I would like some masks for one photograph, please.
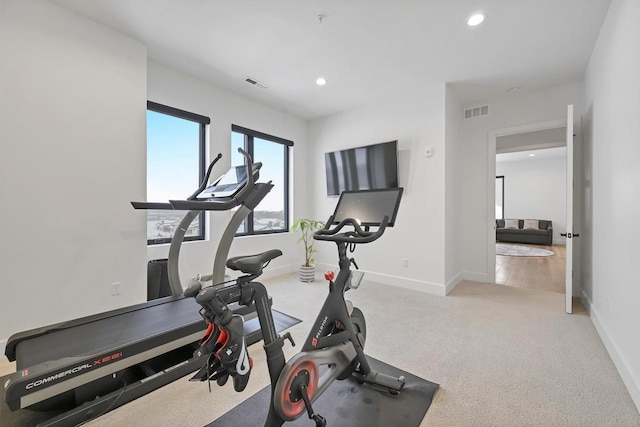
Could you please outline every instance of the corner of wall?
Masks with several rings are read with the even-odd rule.
[[[597,332],[603,343],[622,379],[637,409],[640,411],[640,379],[633,369],[629,361],[619,349],[619,347],[606,327],[601,321],[596,309],[588,297],[583,291],[581,296],[581,300],[587,311]]]
[[[445,285],[445,295],[449,295],[452,290],[460,283],[462,282],[463,278],[463,274],[464,273],[460,272]]]

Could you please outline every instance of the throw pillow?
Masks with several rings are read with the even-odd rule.
[[[537,220],[525,219],[523,228],[528,229],[539,229],[539,220]]]
[[[506,219],[505,222],[505,228],[507,228],[518,229],[519,227],[518,220],[516,219]]]

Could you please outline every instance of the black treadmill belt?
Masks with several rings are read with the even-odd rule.
[[[124,346],[131,343],[140,341],[201,322],[204,331],[204,321],[199,313],[200,307],[192,297],[170,301],[140,310],[131,311],[107,318],[76,326],[72,328],[57,330],[30,340],[21,341],[16,349],[17,370],[71,356],[83,356],[97,354]]]

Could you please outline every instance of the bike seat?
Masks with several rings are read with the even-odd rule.
[[[245,256],[238,256],[227,259],[226,265],[228,268],[248,274],[260,274],[265,265],[273,259],[282,255],[282,251],[275,249],[258,254]]]

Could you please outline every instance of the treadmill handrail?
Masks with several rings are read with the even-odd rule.
[[[243,187],[234,196],[230,197],[212,198],[208,200],[198,200],[197,195],[201,193],[206,187],[213,167],[222,156],[220,153],[210,165],[205,177],[200,186],[192,195],[183,200],[169,200],[169,202],[130,202],[135,209],[176,210],[181,210],[190,211],[194,210],[201,211],[217,211],[230,210],[244,203],[244,200],[251,194],[256,183],[254,175],[262,166],[261,161],[254,164],[250,155],[240,147],[237,151],[245,157],[245,164],[247,177],[247,181]]]
[[[192,195],[187,198],[187,200],[194,200],[198,194],[199,194],[206,188],[214,165],[222,158],[222,154],[218,153],[217,157],[213,160],[209,166],[204,178],[200,186]]]
[[[173,206],[167,202],[136,202],[132,201],[131,204],[135,209],[139,209],[150,210],[150,209],[157,210],[174,210]]]

